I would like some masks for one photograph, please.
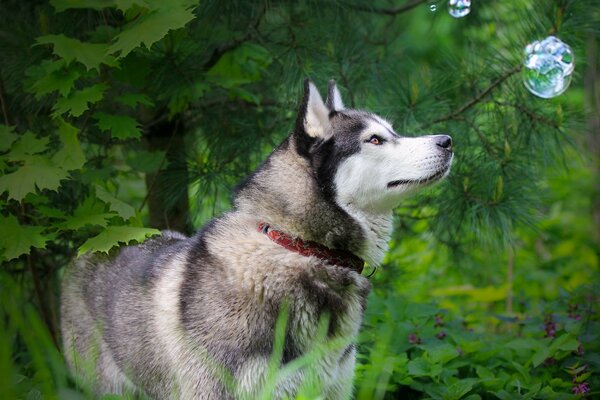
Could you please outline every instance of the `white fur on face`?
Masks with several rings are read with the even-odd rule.
[[[389,125],[384,120],[370,122],[367,127],[361,134],[361,151],[349,157],[340,164],[335,176],[335,184],[337,196],[337,201],[342,207],[368,213],[387,213],[397,206],[405,193],[428,182],[436,180],[448,173],[452,158],[445,150],[436,145],[435,138],[431,136],[415,137],[400,137],[390,132]],[[367,142],[372,135],[377,135],[386,141],[379,146]],[[399,181],[410,181],[397,184],[389,185]]]

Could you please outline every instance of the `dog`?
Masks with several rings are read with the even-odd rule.
[[[126,393],[157,399],[231,399],[264,397],[293,399],[309,378],[317,383],[323,399],[346,399],[352,397],[356,339],[370,288],[369,280],[361,273],[365,262],[374,267],[382,261],[392,229],[392,213],[403,197],[448,175],[453,158],[452,139],[445,135],[406,137],[398,135],[387,120],[369,112],[345,108],[335,82],[330,81],[327,100],[323,101],[315,85],[307,80],[293,131],[252,175],[235,189],[232,210],[208,223],[200,232],[191,237],[168,231],[139,245],[125,247],[113,258],[91,255],[80,257],[65,274],[62,293],[61,326],[65,355],[74,376],[90,384],[95,394]],[[273,365],[276,370],[287,368],[288,374],[273,374]],[[319,341],[326,341],[330,347],[320,346]]]

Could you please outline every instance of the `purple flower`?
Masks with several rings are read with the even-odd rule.
[[[436,334],[436,338],[440,340],[443,340],[447,335],[445,331],[441,331]]]
[[[584,351],[583,347],[581,343],[579,343],[577,350],[572,353],[577,356],[582,356],[584,355]]]
[[[414,333],[410,332],[408,336],[408,342],[411,344],[420,344],[421,342],[421,338],[420,340],[419,336]]]
[[[575,394],[584,394],[589,392],[590,390],[589,384],[587,382],[584,382],[580,383],[576,383],[572,388],[572,392]]]
[[[444,316],[440,314],[436,314],[435,316],[435,320],[434,327],[440,327],[444,326],[443,317]]]
[[[544,326],[544,330],[545,332],[544,337],[555,337],[556,335],[556,324],[554,323],[551,315],[547,315],[545,319]]]

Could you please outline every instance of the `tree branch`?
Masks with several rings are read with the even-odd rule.
[[[207,71],[216,64],[223,55],[229,51],[235,49],[250,38],[255,31],[257,31],[262,19],[266,12],[266,6],[264,6],[249,30],[242,36],[236,39],[222,45],[216,48],[212,53],[210,57],[206,63],[202,67],[202,71]]]
[[[344,4],[353,9],[360,11],[393,16],[409,11],[414,8],[421,4],[425,3],[428,0],[412,0],[400,6],[392,8],[380,8],[372,7],[361,5],[353,4],[344,2]]]
[[[506,72],[501,76],[493,82],[484,90],[478,94],[472,99],[456,110],[439,118],[435,119],[427,124],[421,126],[421,128],[426,128],[437,123],[454,119],[472,107],[480,102],[489,94],[496,88],[509,78],[522,70],[522,66],[520,65]]]

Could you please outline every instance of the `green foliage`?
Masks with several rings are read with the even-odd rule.
[[[0,223],[3,229],[3,234],[0,240],[0,248],[3,252],[2,256],[6,260],[12,260],[24,254],[28,254],[31,247],[41,248],[45,248],[46,243],[50,238],[42,234],[44,227],[34,226],[24,226],[20,224],[16,217],[10,215],[7,217],[0,217]]]
[[[321,88],[329,78],[337,79],[346,104],[385,114],[402,135],[451,132],[457,154],[451,175],[442,184],[404,202],[396,211],[396,230],[385,262],[375,276],[364,327],[360,335],[355,397],[359,399],[572,399],[575,384],[590,384],[592,399],[599,387],[598,311],[599,239],[592,215],[598,210],[598,164],[583,126],[584,106],[592,69],[600,16],[593,0],[555,1],[473,2],[471,14],[461,19],[449,18],[441,1],[434,13],[423,0],[405,12],[395,12],[410,2],[284,2],[123,0],[52,0],[48,4],[10,0],[0,4],[0,102],[0,260],[0,393],[7,398],[92,398],[89,388],[73,385],[55,345],[57,297],[62,267],[83,252],[112,252],[117,245],[139,242],[156,233],[157,217],[170,229],[174,220],[191,220],[196,227],[228,207],[232,187],[258,165],[292,128],[301,80],[310,76]],[[524,44],[552,33],[573,47],[577,63],[572,86],[563,96],[549,100],[536,99],[523,88],[519,73]],[[269,398],[277,383],[344,343],[325,343],[326,318],[312,353],[278,369],[281,342],[277,342],[263,398]],[[318,376],[310,378],[297,398],[312,399],[321,395]],[[277,329],[283,341],[284,315]],[[185,219],[175,214],[183,207]]]
[[[89,251],[105,252],[106,254],[111,249],[121,243],[127,244],[134,240],[141,242],[150,236],[160,234],[160,231],[156,229],[131,227],[129,226],[109,226],[99,234],[89,239],[80,246],[78,254],[79,255]]]

